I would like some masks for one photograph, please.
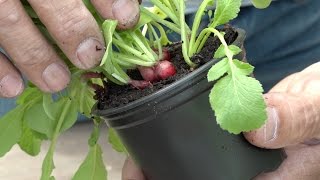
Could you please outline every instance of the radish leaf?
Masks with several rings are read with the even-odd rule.
[[[228,66],[228,60],[229,59],[225,58],[223,59],[214,65],[209,71],[207,77],[209,82],[211,81],[215,81],[221,77],[226,73],[227,73],[229,67]]]
[[[35,156],[39,154],[42,140],[45,139],[42,135],[36,132],[31,129],[25,124],[23,124],[22,134],[20,140],[18,144],[23,151],[32,156]]]
[[[256,80],[250,77],[248,77],[239,73],[235,72],[235,74],[224,77],[217,82],[214,86],[210,94],[210,102],[213,109],[214,109],[218,124],[224,129],[231,133],[238,134],[243,131],[249,131],[261,127],[264,123],[267,118],[265,110],[266,106],[263,99],[262,94],[263,90],[260,83]]]
[[[240,10],[241,4],[241,0],[217,0],[216,10],[215,10],[213,22],[211,26],[209,27],[214,27],[227,23],[231,20],[237,17],[238,14]]]
[[[257,8],[262,9],[266,8],[270,5],[272,0],[251,0],[252,4]]]
[[[114,130],[115,129],[109,128],[108,131],[108,140],[110,144],[111,144],[113,149],[118,152],[122,152],[126,153],[127,152],[126,149],[122,143],[120,139]]]
[[[18,107],[12,110],[2,117],[0,121],[0,143],[1,141],[0,150],[0,157],[4,156],[12,147],[14,145],[18,142],[22,133],[22,120],[25,108],[21,106],[18,106]]]
[[[105,20],[103,24],[102,25],[103,32],[106,46],[106,53],[104,55],[100,64],[100,66],[104,65],[108,58],[110,58],[112,49],[112,40],[113,34],[117,26],[117,21],[113,20]]]
[[[222,58],[226,56],[224,51],[225,51],[224,47],[222,44],[216,51],[214,55],[214,59],[215,58],[217,59]],[[229,45],[231,46],[228,46],[231,51],[232,51],[233,55],[237,55],[238,54],[242,51],[240,47],[239,49],[239,47],[234,45]]]
[[[90,149],[88,154],[84,161],[81,165],[72,179],[73,180],[106,180],[107,178],[107,172],[103,161],[102,152],[100,145],[97,142],[99,138],[100,133],[99,128],[99,124],[95,123],[94,129],[88,142]]]

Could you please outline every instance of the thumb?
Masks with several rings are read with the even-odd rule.
[[[320,138],[320,100],[319,96],[303,94],[297,95],[291,94],[293,93],[284,92],[282,93],[269,93],[265,95],[265,99],[267,106],[268,119],[266,123],[263,127],[259,129],[245,134],[245,136],[248,140],[248,141],[257,146],[265,148],[281,148],[287,146],[296,144],[310,140],[316,138]]]
[[[146,180],[141,169],[133,162],[131,158],[127,158],[124,164],[122,171],[122,180]]]

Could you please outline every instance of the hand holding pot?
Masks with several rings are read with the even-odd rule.
[[[255,131],[244,134],[249,142],[259,147],[271,149],[284,148],[287,157],[276,171],[259,175],[256,179],[264,179],[269,180],[282,178],[281,179],[295,180],[299,179],[308,180],[319,179],[320,175],[320,87],[320,62],[319,62],[298,73],[291,75],[283,80],[279,83],[265,95],[265,100],[268,106],[268,120],[265,126]],[[146,180],[141,171],[133,162],[130,158],[124,164],[122,175],[122,180]]]
[[[284,147],[287,157],[281,165],[276,171],[262,174],[256,178],[269,180],[276,179],[301,180],[299,179],[308,180],[319,179],[320,175],[320,63],[314,64],[302,71],[287,77],[279,83],[264,96],[268,107],[268,120],[265,126],[255,131],[245,134],[246,137],[249,142],[259,147],[271,149]]]
[[[0,97],[14,97],[18,95],[22,92],[24,87],[20,72],[24,74],[29,79],[42,90],[46,92],[56,92],[65,88],[70,80],[70,72],[65,64],[56,53],[54,49],[35,26],[22,5],[23,1],[15,0],[0,0],[0,42],[1,46],[12,60],[12,64],[0,51]],[[88,69],[97,65],[100,61],[104,53],[104,41],[98,25],[94,18],[81,0],[73,0],[65,1],[55,0],[51,1],[29,0],[28,1],[48,30],[50,34],[73,64],[82,69]],[[139,4],[137,0],[91,0],[92,3],[103,18],[117,19],[119,22],[118,28],[129,28],[135,25],[139,18]]]

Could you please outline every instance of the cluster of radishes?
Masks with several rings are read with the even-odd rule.
[[[154,82],[167,79],[172,76],[176,75],[176,69],[172,62],[171,61],[171,57],[169,52],[167,49],[163,49],[163,58],[158,61],[153,67],[145,67],[139,66],[138,69],[140,73],[144,80],[140,81],[135,80],[131,80],[129,83],[134,87],[139,89],[143,89],[149,86]]]

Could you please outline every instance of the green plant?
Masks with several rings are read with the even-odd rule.
[[[214,0],[204,0],[197,11],[192,28],[185,21],[185,2],[181,0],[150,0],[156,6],[152,9],[141,7],[141,20],[133,30],[121,31],[116,30],[117,22],[112,20],[103,21],[89,2],[85,0],[85,3],[100,25],[105,37],[106,51],[99,67],[88,71],[79,70],[69,63],[67,59],[51,37],[28,3],[22,0],[25,8],[35,23],[60,54],[69,66],[72,74],[71,84],[62,92],[54,95],[43,93],[30,83],[24,92],[17,100],[17,107],[2,117],[0,121],[0,156],[4,156],[11,149],[13,145],[18,144],[22,150],[32,156],[39,154],[42,141],[48,140],[52,143],[43,162],[41,180],[53,180],[52,172],[54,168],[53,156],[57,140],[61,134],[74,125],[80,113],[92,119],[95,127],[88,141],[89,149],[88,155],[73,177],[74,180],[83,179],[90,179],[89,175],[94,175],[94,179],[106,179],[107,173],[102,158],[102,150],[97,142],[100,134],[99,125],[103,122],[97,117],[92,117],[91,109],[95,103],[94,96],[96,90],[103,90],[107,80],[122,85],[129,84],[137,88],[144,88],[150,85],[150,81],[156,81],[174,75],[173,70],[160,76],[159,71],[170,66],[169,57],[165,49],[166,45],[171,43],[168,39],[163,26],[181,35],[183,57],[192,70],[199,66],[191,61],[191,57],[202,49],[209,36],[213,34],[219,38],[221,45],[217,51],[213,53],[214,57],[221,60],[211,68],[208,74],[208,81],[217,81],[210,94],[210,103],[222,128],[236,134],[260,127],[266,119],[265,105],[262,96],[262,88],[259,82],[249,76],[253,71],[253,66],[235,59],[235,55],[241,52],[240,48],[233,45],[228,45],[224,38],[224,33],[216,29],[220,25],[225,24],[237,17],[241,4],[241,0],[217,0],[214,15],[210,24],[205,29],[198,31],[202,17],[206,14],[212,15],[212,11],[206,11],[209,5],[214,5]],[[118,152],[127,152],[112,129],[109,132],[109,141]],[[145,80],[134,80],[127,75],[126,70],[138,68]],[[259,8],[266,7],[271,0],[254,0],[254,4]],[[167,63],[165,67],[162,62]]]

